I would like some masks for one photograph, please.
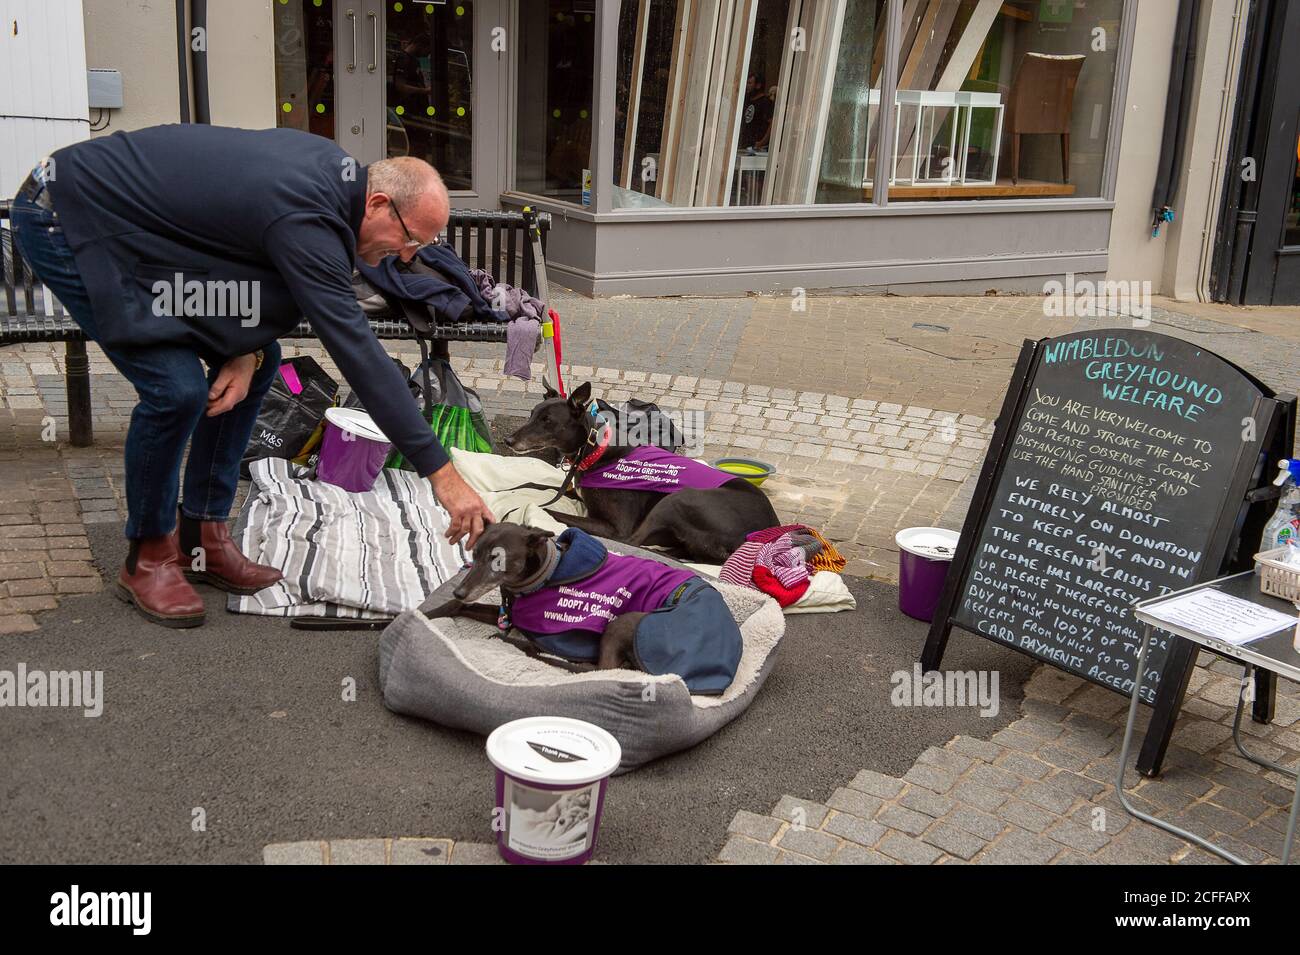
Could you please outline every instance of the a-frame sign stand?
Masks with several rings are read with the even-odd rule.
[[[1272,482],[1277,474],[1277,460],[1292,457],[1296,424],[1296,396],[1287,394],[1274,394],[1246,372],[1242,372],[1266,395],[1256,401],[1254,415],[1256,442],[1242,442],[1227,499],[1216,502],[1217,518],[1195,581],[1203,581],[1253,568],[1254,547],[1275,507],[1279,492]],[[938,670],[963,596],[959,591],[968,574],[1019,424],[1031,394],[1032,378],[1044,341],[1026,340],[1023,345],[979,477],[921,658],[923,670]],[[1136,768],[1145,776],[1159,774],[1196,660],[1196,645],[1173,637],[1170,651],[1161,669],[1162,676],[1152,707],[1153,711]],[[1272,720],[1275,686],[1273,676],[1257,669],[1252,718],[1259,723]]]

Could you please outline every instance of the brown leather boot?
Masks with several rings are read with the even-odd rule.
[[[131,541],[129,553],[116,584],[116,592],[121,599],[133,604],[142,615],[155,622],[171,628],[186,628],[200,626],[205,620],[205,608],[202,599],[181,573],[175,534]]]
[[[179,519],[179,540],[182,564],[186,578],[193,582],[205,582],[225,591],[240,595],[251,595],[276,583],[284,577],[281,571],[272,567],[255,563],[242,554],[233,540],[224,521],[200,521],[189,518],[182,514]],[[203,570],[195,570],[195,548],[202,548]]]

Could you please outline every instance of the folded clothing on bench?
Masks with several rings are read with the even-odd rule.
[[[360,264],[358,270],[367,283],[386,297],[406,303],[415,303],[427,309],[427,320],[434,322],[449,322],[473,320],[507,322],[510,317],[503,311],[495,310],[480,292],[478,283],[470,274],[468,267],[450,247],[441,244],[422,247],[410,264],[399,268],[396,257],[386,257],[376,266]]]

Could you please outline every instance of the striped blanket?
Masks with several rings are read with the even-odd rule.
[[[227,608],[235,612],[267,615],[384,618],[419,605],[427,595],[458,572],[468,559],[462,545],[450,546],[443,535],[449,524],[448,515],[435,499],[430,483],[411,472],[385,468],[370,493],[351,493],[323,482],[293,478],[290,462],[267,457],[249,466],[253,483],[237,521],[235,536],[245,554],[254,560],[283,570],[284,580],[252,596],[230,595]]]

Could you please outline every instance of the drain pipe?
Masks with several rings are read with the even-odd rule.
[[[187,0],[175,0],[177,59],[179,90],[179,122],[188,124],[191,120],[188,67],[189,53],[187,22]]]
[[[1250,245],[1256,221],[1259,201],[1259,184],[1257,176],[1249,180],[1241,179],[1237,167],[1225,169],[1224,187],[1210,277],[1212,300],[1240,304],[1250,255]],[[1260,75],[1268,55],[1267,35],[1271,24],[1271,9],[1265,0],[1250,0],[1244,27],[1243,51],[1232,128],[1229,163],[1233,164],[1248,156],[1266,134],[1255,126],[1265,91],[1260,89]]]
[[[1213,163],[1216,175],[1212,175],[1205,201],[1206,206],[1201,239],[1201,253],[1197,279],[1197,299],[1202,302],[1213,301],[1210,287],[1212,263],[1222,197],[1227,184],[1227,177],[1237,175],[1237,170],[1228,168],[1233,108],[1238,100],[1237,84],[1240,74],[1244,42],[1243,38],[1250,0],[1236,0],[1229,40],[1229,52],[1221,88],[1221,97]]]
[[[1180,0],[1164,122],[1161,151],[1152,203],[1153,214],[1152,237],[1157,237],[1164,222],[1173,222],[1175,214],[1172,206],[1180,185],[1197,55],[1198,24],[1200,0]]]
[[[191,0],[192,7],[191,26],[191,37],[195,31],[201,31],[201,49],[195,50],[191,43],[190,52],[192,63],[195,108],[194,115],[195,123],[211,124],[208,77],[207,0]]]

